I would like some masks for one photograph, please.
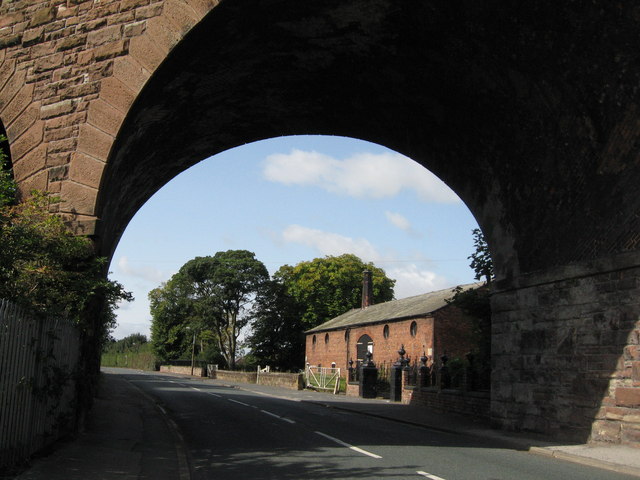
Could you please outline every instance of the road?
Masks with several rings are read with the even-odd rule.
[[[441,432],[325,407],[313,403],[275,397],[191,379],[128,371],[123,376],[159,403],[174,422],[183,439],[193,479],[359,479],[504,480],[583,480],[587,479],[610,480],[630,479],[634,477],[534,455],[509,448],[494,441],[471,436]]]

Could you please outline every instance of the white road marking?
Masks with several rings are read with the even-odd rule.
[[[261,410],[261,412],[283,421],[293,424],[295,424],[295,421],[278,415],[271,412],[265,410]]]
[[[370,457],[379,459],[383,457],[367,451],[358,447],[351,445],[336,438],[315,430],[315,433],[328,439],[338,444],[348,448],[359,453],[366,455]]]
[[[232,399],[229,398],[228,401],[243,405],[244,406],[250,407],[251,405],[244,403],[243,402]]]
[[[216,393],[207,392],[209,396],[210,395],[218,398],[221,398],[221,395],[215,394]]]
[[[432,480],[446,480],[441,477],[422,471],[417,471],[416,473]]]

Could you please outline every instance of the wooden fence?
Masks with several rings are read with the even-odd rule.
[[[80,338],[78,330],[70,323],[63,320],[35,318],[10,302],[0,299],[0,472],[24,461],[33,453],[49,444],[74,427],[75,414],[74,405],[76,397],[76,373],[78,364]]]

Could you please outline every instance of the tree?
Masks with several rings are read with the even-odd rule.
[[[494,272],[490,251],[482,232],[479,228],[471,230],[474,242],[475,251],[467,258],[472,260],[470,266],[475,271],[475,280],[481,280],[484,278],[487,284],[489,284],[493,278]]]
[[[131,296],[119,283],[105,279],[104,268],[106,260],[95,255],[91,241],[87,238],[74,235],[59,216],[50,214],[50,207],[57,199],[39,191],[32,191],[29,198],[18,204],[0,206],[0,298],[8,298],[26,306],[35,313],[68,317],[74,320],[81,326],[95,328],[94,319],[85,318],[86,309],[98,298],[107,308],[100,308],[102,317],[101,332],[92,332],[106,338],[106,331],[113,325],[114,317],[112,312],[119,300],[131,300]]]
[[[152,320],[151,325],[151,347],[155,355],[161,360],[166,361],[187,358],[191,348],[191,336],[188,327],[190,328],[193,314],[193,309],[188,297],[188,289],[181,277],[176,274],[167,282],[149,292],[149,300]]]
[[[305,349],[304,344],[304,326],[302,322],[303,308],[287,293],[285,285],[280,281],[272,280],[265,287],[263,294],[259,296],[256,305],[251,335],[247,338],[247,344],[252,355],[258,364],[272,366],[284,371],[295,371],[301,368],[304,362]]]
[[[491,310],[489,285],[493,276],[493,266],[487,244],[480,229],[474,229],[472,233],[476,250],[468,258],[472,260],[470,267],[475,271],[475,280],[480,280],[484,277],[487,285],[477,288],[463,290],[460,286],[453,290],[453,297],[447,302],[455,305],[471,318],[473,327],[473,335],[476,340],[476,348],[474,353],[476,357],[476,367],[484,385],[489,385],[491,346]]]
[[[393,299],[393,286],[395,282],[387,277],[382,269],[376,267],[371,263],[365,263],[354,255],[347,254],[337,257],[330,256],[300,263],[293,267],[288,265],[282,267],[277,271],[264,295],[260,296],[256,306],[253,332],[248,341],[252,354],[259,363],[264,363],[286,370],[294,370],[302,367],[304,359],[304,331],[347,311],[361,306],[363,271],[368,270],[372,272],[374,302],[383,302]]]
[[[372,274],[374,304],[393,300],[395,280],[388,278],[383,270],[372,263],[365,263],[354,254],[344,254],[340,256],[327,256],[323,258],[317,258],[307,262],[301,262],[293,267],[286,265],[282,267],[276,272],[275,277],[285,285],[287,292],[303,309],[301,320],[306,329],[312,328],[354,308],[361,307],[363,271],[369,270]]]
[[[230,250],[225,252],[218,252],[212,257],[197,257],[183,265],[166,285],[150,293],[152,321],[152,341],[157,354],[163,358],[169,358],[181,355],[187,338],[194,334],[184,334],[188,326],[194,332],[211,331],[220,352],[230,368],[234,369],[237,349],[238,338],[242,330],[249,322],[253,303],[269,278],[267,270],[263,263],[256,259],[254,253],[244,250]]]
[[[4,207],[13,204],[16,199],[17,186],[12,177],[8,162],[8,157],[2,148],[0,148],[0,207]],[[0,134],[0,144],[1,144],[7,141],[6,137]]]

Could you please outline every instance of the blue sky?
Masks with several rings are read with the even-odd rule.
[[[241,146],[202,161],[170,181],[143,206],[129,224],[115,252],[110,268],[110,278],[120,281],[136,300],[117,309],[118,326],[112,335],[118,339],[137,332],[148,335],[151,322],[147,293],[170,278],[189,259],[231,249],[245,249],[254,252],[272,274],[284,264],[292,265],[318,257],[353,253],[385,270],[389,277],[396,279],[395,297],[401,298],[474,281],[467,257],[473,252],[471,230],[478,225],[467,208],[452,191],[431,173],[408,158],[379,145],[343,137],[297,136],[276,138]]]

